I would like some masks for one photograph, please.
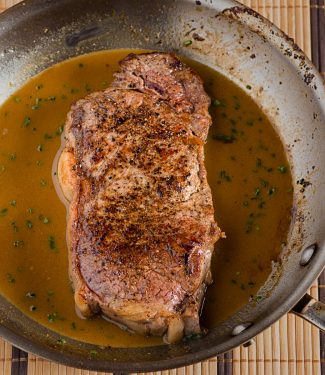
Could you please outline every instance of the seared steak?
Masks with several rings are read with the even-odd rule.
[[[203,148],[211,121],[208,111],[210,100],[204,90],[201,78],[173,55],[161,53],[130,55],[120,62],[120,70],[110,88],[89,95],[75,104],[68,115],[65,130],[66,145],[59,162],[59,180],[64,193],[70,202],[67,228],[71,278],[75,289],[75,303],[84,317],[96,313],[101,313],[111,320],[125,325],[134,331],[151,335],[166,335],[167,342],[175,342],[185,334],[200,333],[199,312],[206,286],[210,281],[210,263],[214,245],[222,233],[215,223],[211,192],[206,179]]]

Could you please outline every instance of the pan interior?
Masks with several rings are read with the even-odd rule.
[[[111,50],[80,56],[55,65],[35,77],[13,94],[1,108],[0,115],[3,119],[0,162],[4,167],[0,176],[0,182],[4,187],[2,193],[1,229],[3,233],[3,249],[0,257],[1,293],[28,316],[60,334],[82,341],[104,346],[121,347],[153,346],[162,343],[162,339],[134,335],[100,318],[80,319],[75,312],[74,300],[68,276],[68,250],[66,246],[66,210],[69,206],[62,194],[58,181],[57,162],[65,145],[63,132],[66,117],[72,103],[90,93],[107,87],[118,69],[118,62],[130,53],[140,53],[140,50]],[[212,192],[217,222],[228,238],[218,241],[212,262],[213,284],[208,288],[201,320],[203,327],[211,330],[250,301],[258,303],[265,297],[257,293],[272,271],[272,262],[276,262],[285,244],[291,218],[292,192],[290,169],[280,140],[269,121],[246,93],[220,74],[201,64],[186,59],[188,64],[204,79],[206,91],[212,99],[211,113],[212,124],[205,149],[205,157],[208,179]],[[232,212],[238,212],[235,219]]]

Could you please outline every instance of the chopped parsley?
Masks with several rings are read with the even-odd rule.
[[[48,244],[50,249],[54,251],[55,250],[57,250],[56,242],[54,236],[50,235],[48,238]]]
[[[56,135],[61,135],[63,133],[64,129],[64,125],[60,125],[56,132]]]
[[[8,212],[8,208],[3,208],[1,209],[0,210],[0,217],[6,216],[6,215]]]
[[[282,174],[285,174],[287,171],[287,167],[283,165],[279,166],[278,166],[277,170]]]
[[[27,117],[24,118],[22,126],[24,127],[28,127],[31,123],[31,118],[27,116]]]
[[[32,292],[27,292],[25,296],[28,298],[32,298],[30,299],[35,298],[36,298],[36,293]]]
[[[214,99],[212,102],[212,106],[215,107],[226,107],[226,104],[224,102],[217,99]],[[225,117],[227,116],[222,116]]]
[[[47,224],[50,222],[49,218],[43,215],[41,215],[40,214],[39,219],[42,223]]]
[[[20,248],[24,247],[24,241],[22,240],[16,240],[13,242],[13,246],[17,248]]]
[[[19,229],[15,221],[13,221],[12,223],[11,221],[11,226],[14,232],[18,232],[19,230]]]
[[[228,143],[232,143],[237,139],[233,136],[235,135],[218,134],[216,134],[212,136],[213,139],[221,142],[226,144]]]
[[[47,314],[48,321],[51,323],[53,323],[57,321],[58,320],[63,320],[65,319],[61,318],[57,312],[53,312],[55,313]]]
[[[7,281],[10,283],[15,283],[16,281],[16,280],[12,274],[11,273],[7,273],[6,277],[7,275]]]
[[[227,173],[225,170],[221,170],[223,171],[220,171],[219,176],[222,180],[229,182],[233,181],[232,180],[231,176],[228,174]]]
[[[98,352],[95,350],[90,350],[89,354],[90,358],[96,358],[98,356]]]
[[[57,340],[57,343],[60,345],[65,345],[66,344],[66,340],[62,338],[61,338]]]
[[[26,226],[28,229],[32,229],[33,228],[33,224],[30,220],[26,220]]]

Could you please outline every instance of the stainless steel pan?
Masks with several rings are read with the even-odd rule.
[[[64,348],[56,346],[57,335],[26,317],[6,300],[0,296],[0,333],[6,339],[23,349],[64,364],[96,370],[137,372],[166,369],[196,362],[229,350],[248,341],[293,308],[324,328],[324,314],[321,306],[304,294],[325,265],[325,201],[324,197],[325,181],[325,92],[324,83],[314,67],[294,43],[274,26],[252,11],[231,0],[208,0],[204,1],[180,0],[174,1],[128,0],[28,0],[0,15],[0,103],[30,77],[53,64],[73,56],[97,50],[116,48],[141,48],[176,52],[201,62],[218,70],[244,88],[248,85],[252,86],[251,95],[269,117],[282,139],[290,161],[294,184],[295,199],[292,225],[282,259],[274,275],[265,285],[264,292],[268,297],[256,306],[253,302],[246,305],[235,315],[212,330],[203,338],[170,346],[129,349],[99,349],[94,346],[68,339]],[[99,352],[98,357],[90,359],[88,354],[93,348]],[[194,40],[190,46],[185,47],[183,42],[188,39]],[[200,38],[192,39],[192,32],[199,33]]]

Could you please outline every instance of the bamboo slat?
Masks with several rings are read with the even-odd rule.
[[[319,330],[291,315],[285,317],[257,337],[254,344],[248,348],[241,347],[226,355],[194,365],[175,370],[158,372],[154,375],[229,375],[287,375],[321,375],[321,363]],[[325,72],[325,12],[320,10],[324,5],[324,0],[242,0],[244,4],[251,7],[269,19],[277,25],[294,39],[310,58],[313,46],[313,57],[316,64]],[[83,371],[48,362],[33,355],[28,355],[27,375],[47,374],[52,375],[95,375],[95,372]],[[12,346],[0,340],[0,375],[10,375],[12,367]],[[17,0],[0,0],[0,11],[17,3]],[[312,296],[318,297],[317,282],[311,289]],[[314,21],[311,25],[310,10]],[[310,42],[313,35],[313,44]]]

